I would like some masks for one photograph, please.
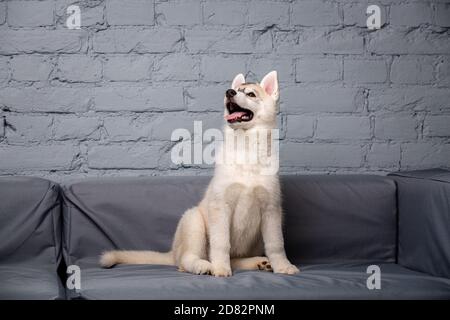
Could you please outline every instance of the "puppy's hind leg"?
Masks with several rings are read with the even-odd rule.
[[[239,269],[242,270],[260,270],[264,271],[273,272],[272,268],[267,257],[259,256],[255,256],[257,257],[241,258],[235,258],[231,259],[231,266],[233,270]]]
[[[177,248],[176,256],[178,267],[179,265],[180,270],[196,274],[211,274],[212,266],[210,262],[206,260],[207,258],[207,236],[205,223],[198,208],[193,208],[186,212],[180,222],[179,230],[176,241],[180,241],[180,245]]]

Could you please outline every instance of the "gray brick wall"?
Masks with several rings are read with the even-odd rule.
[[[381,6],[382,30],[370,31],[365,27],[367,1],[345,0],[126,0],[0,0],[0,175],[20,174],[42,176],[60,181],[74,177],[120,175],[160,175],[211,174],[211,167],[204,165],[178,166],[170,162],[170,153],[175,143],[170,141],[171,132],[178,127],[192,130],[194,120],[204,121],[203,129],[221,127],[223,94],[235,73],[244,72],[249,80],[256,81],[273,68],[278,70],[281,89],[279,124],[281,128],[281,172],[286,173],[382,173],[398,170],[438,167],[450,168],[450,2],[446,0],[382,0],[369,2]],[[81,7],[82,30],[68,30],[65,25],[67,7],[73,3]]]

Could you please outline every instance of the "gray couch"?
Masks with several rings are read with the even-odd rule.
[[[132,265],[103,269],[98,266],[98,255],[107,248],[168,250],[178,220],[182,213],[199,200],[209,180],[207,177],[167,177],[91,179],[59,186],[43,179],[23,177],[0,177],[0,299],[7,299],[450,299],[450,171],[439,170],[393,173],[386,177],[368,175],[302,176],[282,176],[285,216],[285,243],[289,258],[301,268],[301,273],[294,276],[252,271],[237,271],[231,278],[217,278],[177,272],[176,267],[164,266]],[[81,270],[81,289],[64,289],[66,265],[78,265]],[[369,290],[366,285],[369,265],[377,265],[381,271],[381,289]]]
[[[65,297],[65,292],[57,270],[62,261],[61,224],[61,199],[59,186],[49,181],[41,179],[26,177],[0,177],[0,299],[61,299]]]

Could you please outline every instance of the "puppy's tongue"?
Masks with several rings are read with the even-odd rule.
[[[226,116],[225,117],[226,120],[228,121],[232,121],[236,120],[240,118],[246,114],[245,112],[235,112]]]

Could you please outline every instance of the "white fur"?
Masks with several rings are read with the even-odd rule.
[[[279,178],[277,174],[272,175],[262,174],[263,168],[257,164],[216,163],[215,173],[201,202],[195,207],[186,211],[180,220],[174,237],[171,252],[161,253],[150,251],[112,251],[104,253],[100,261],[101,265],[107,267],[120,263],[131,264],[162,264],[177,265],[179,270],[199,274],[211,274],[217,276],[231,276],[232,269],[267,270],[277,273],[293,274],[300,271],[289,262],[285,253],[282,231],[282,214]],[[276,128],[277,101],[279,96],[277,74],[273,71],[263,78],[261,85],[253,84],[244,85],[245,80],[242,74],[236,75],[231,87],[239,92],[233,99],[241,107],[251,110],[254,114],[253,120],[224,125],[225,136],[229,133],[245,134]],[[249,98],[246,94],[250,89],[257,93],[257,97]],[[219,157],[226,150],[227,138]],[[246,150],[235,150],[236,154]],[[225,116],[229,112],[225,109]]]

